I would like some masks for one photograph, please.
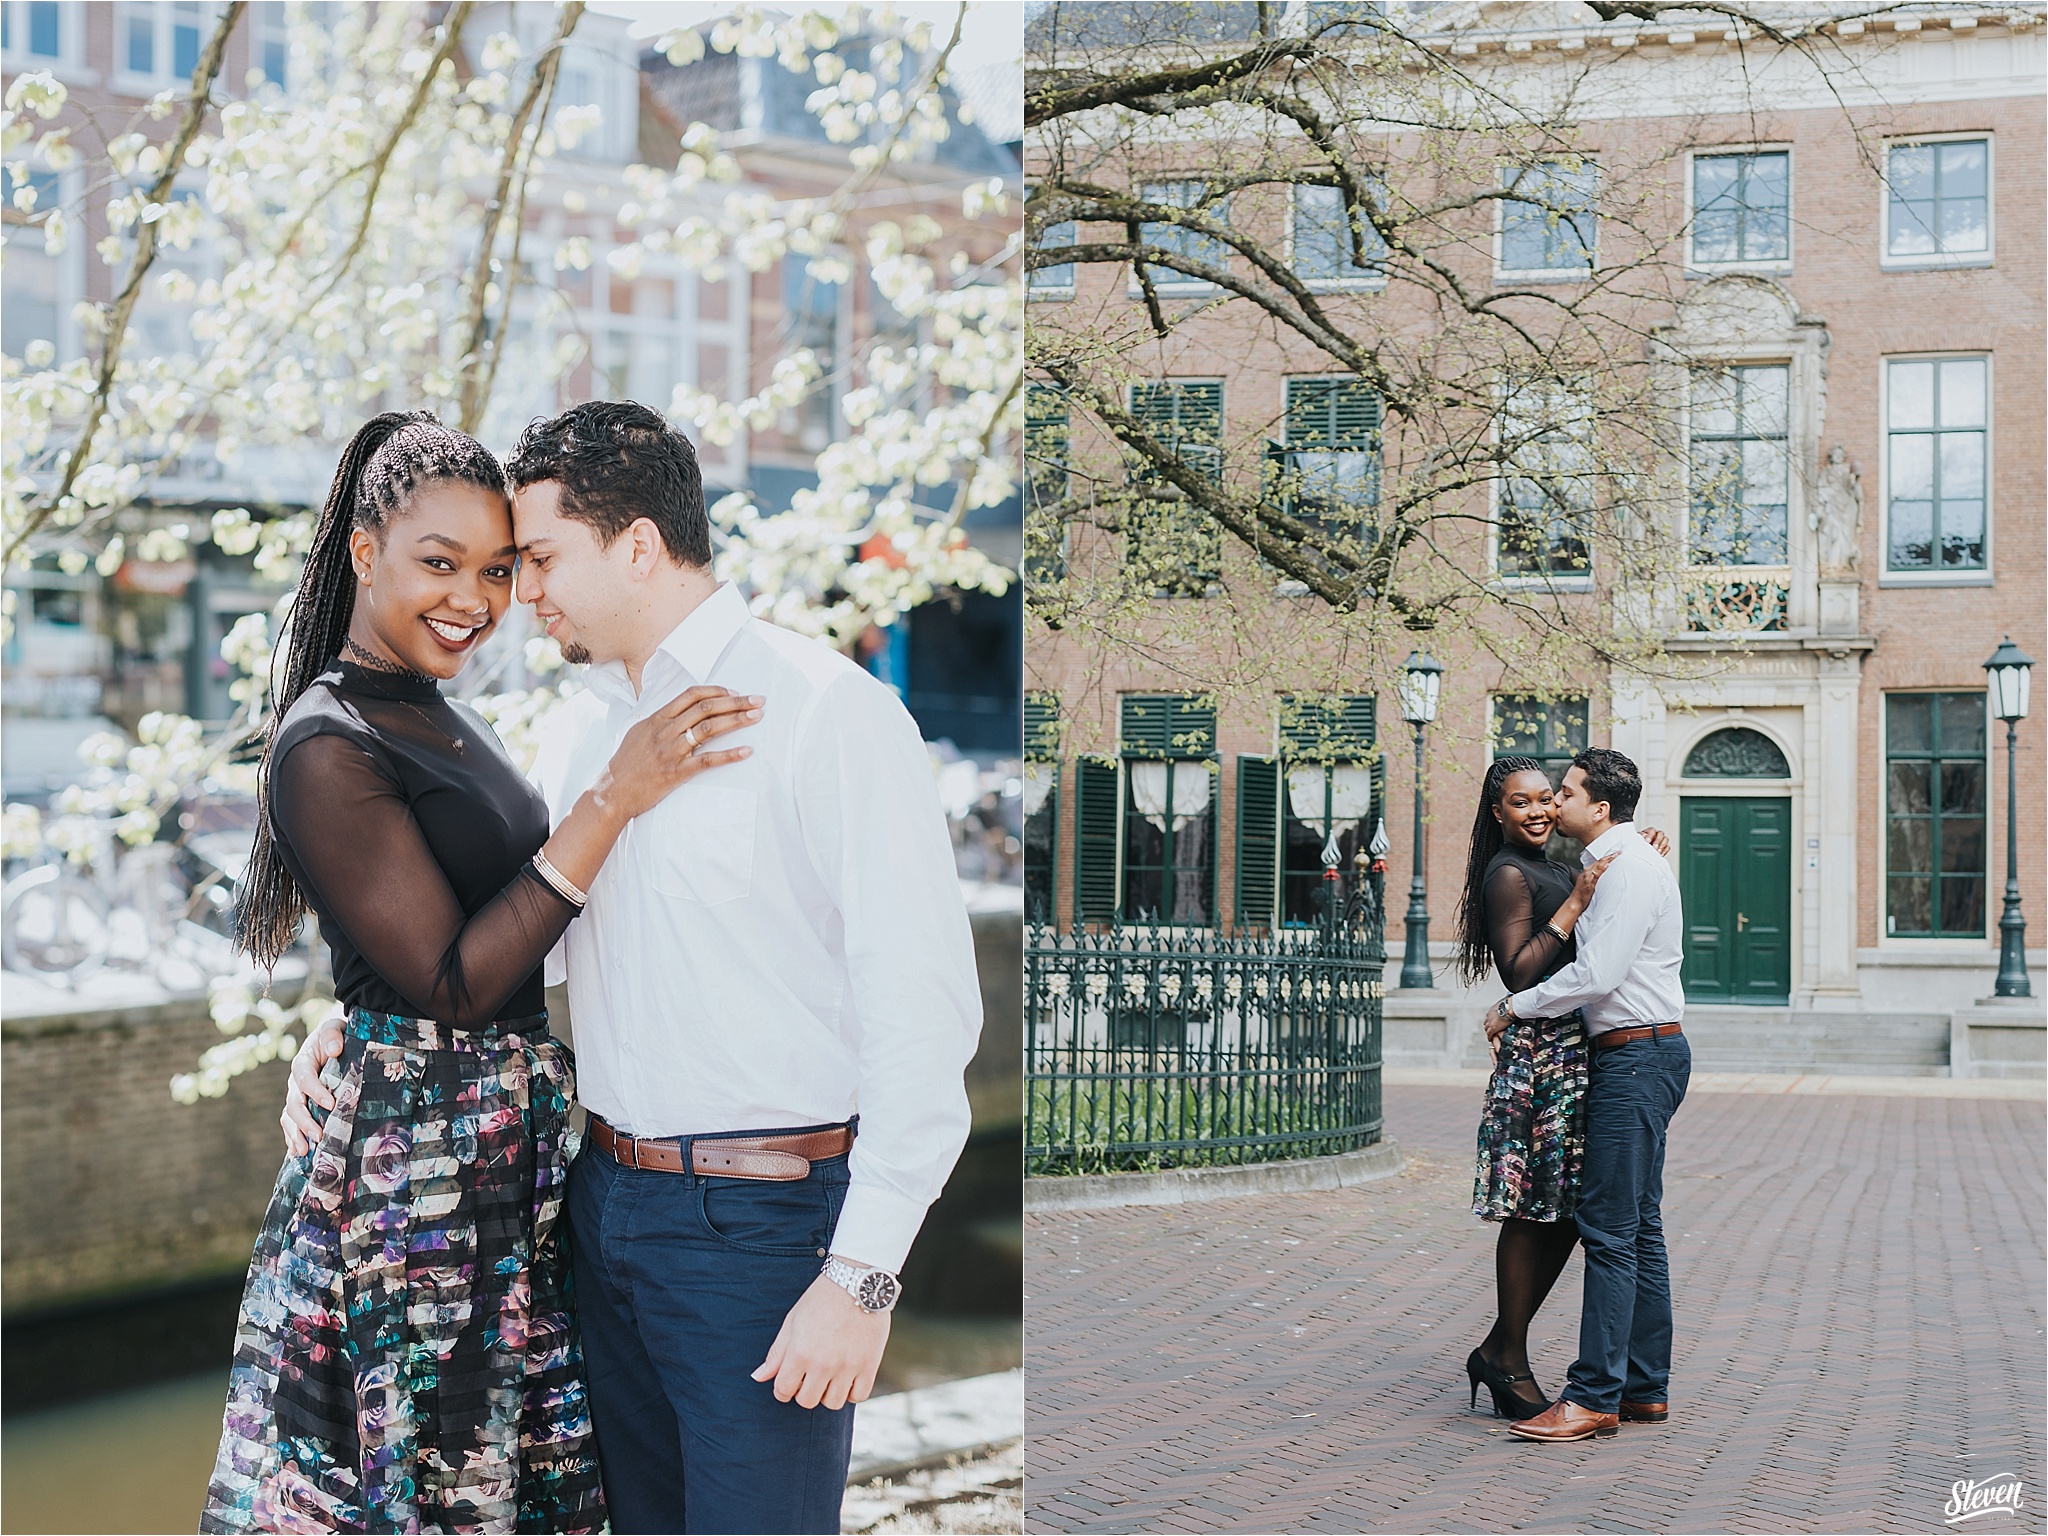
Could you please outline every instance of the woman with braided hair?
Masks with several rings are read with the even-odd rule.
[[[757,721],[760,700],[696,687],[628,733],[603,774],[550,835],[546,808],[480,715],[439,692],[494,630],[513,595],[515,551],[503,467],[482,445],[424,413],[384,413],[360,429],[343,454],[294,601],[262,759],[262,816],[238,925],[241,947],[273,966],[311,908],[331,949],[337,997],[347,1010],[345,1049],[329,1071],[334,1104],[314,1144],[286,1120],[288,1151],[248,1272],[219,1452],[200,1526],[203,1531],[598,1531],[605,1524],[559,1208],[568,1159],[571,1059],[547,1031],[541,968],[625,826],[690,777],[749,755],[748,747],[701,751],[702,742]]]
[[[1497,1319],[1466,1364],[1473,1397],[1485,1386],[1499,1415],[1517,1420],[1535,1416],[1550,1405],[1535,1382],[1526,1349],[1529,1325],[1568,1261],[1578,1235],[1574,1218],[1584,1157],[1588,1050],[1579,1015],[1519,1022],[1497,1041],[1479,1130],[1473,1213],[1500,1226],[1496,1249]],[[1567,964],[1577,953],[1572,933],[1611,857],[1577,870],[1546,856],[1556,824],[1552,781],[1537,759],[1509,754],[1494,759],[1484,779],[1472,831],[1459,924],[1457,969],[1473,983],[1495,970],[1511,991],[1526,988]],[[1667,838],[1646,828],[1643,835],[1661,855],[1669,851]]]

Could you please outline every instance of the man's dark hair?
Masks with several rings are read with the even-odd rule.
[[[1641,794],[1642,786],[1639,772],[1633,761],[1618,751],[1608,748],[1590,748],[1577,753],[1571,765],[1581,771],[1589,801],[1608,803],[1612,823],[1632,822]]]
[[[514,489],[552,480],[562,485],[561,513],[592,525],[602,546],[608,547],[638,518],[653,521],[671,558],[687,566],[709,567],[712,557],[699,463],[691,443],[656,411],[632,401],[595,401],[576,406],[551,419],[530,422],[505,466]]]

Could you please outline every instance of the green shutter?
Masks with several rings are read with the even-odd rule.
[[[1240,756],[1237,760],[1237,828],[1234,921],[1239,926],[1272,926],[1277,915],[1280,847],[1280,764],[1274,757]]]
[[[1063,765],[1053,761],[1053,782],[1049,797],[1053,838],[1047,870],[1046,890],[1043,909],[1046,923],[1056,926],[1059,901],[1059,893],[1057,872],[1059,859],[1059,833],[1062,791]]]
[[[1050,505],[1065,499],[1069,492],[1068,456],[1070,436],[1068,400],[1064,392],[1051,385],[1033,382],[1027,388],[1025,436],[1026,457],[1025,487],[1032,506]]]
[[[1074,789],[1075,863],[1074,917],[1077,922],[1112,922],[1116,917],[1118,905],[1118,829],[1121,793],[1120,767],[1114,759],[1084,756],[1076,760]]]
[[[1066,392],[1055,384],[1035,381],[1028,384],[1026,399],[1026,425],[1053,424],[1064,427],[1068,420],[1069,410]]]
[[[1283,755],[1297,760],[1327,762],[1363,760],[1371,756],[1376,744],[1376,699],[1372,696],[1310,696],[1282,695],[1280,713],[1280,738]]]
[[[1137,424],[1153,435],[1171,435],[1176,422],[1177,391],[1172,384],[1163,382],[1142,382],[1131,385],[1131,414]]]
[[[1287,382],[1287,434],[1288,446],[1369,449],[1376,444],[1381,425],[1381,401],[1376,391],[1359,379],[1332,377],[1291,378]]]
[[[1035,692],[1027,694],[1024,703],[1023,728],[1023,756],[1038,761],[1056,761],[1060,756],[1061,721],[1058,696],[1050,693]]]
[[[1135,383],[1131,387],[1131,414],[1140,427],[1155,437],[1208,445],[1220,444],[1222,432],[1222,381],[1198,381],[1165,380]]]
[[[1121,701],[1119,742],[1124,756],[1154,759],[1177,758],[1206,758],[1214,755],[1216,741],[1215,706],[1195,695],[1125,695]]]

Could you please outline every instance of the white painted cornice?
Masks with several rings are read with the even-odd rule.
[[[1412,35],[1415,41],[1445,55],[1460,58],[1491,57],[1509,62],[1552,54],[1570,56],[1602,51],[1625,52],[1646,47],[1684,52],[1705,52],[1724,47],[1776,47],[1756,26],[1714,12],[1693,13],[1673,13],[1653,23],[1630,18],[1613,22],[1558,26],[1462,27]],[[1798,38],[1823,37],[1866,45],[1918,36],[2012,35],[2048,24],[2048,7],[1934,6],[1804,24],[1789,18],[1770,18],[1779,31]],[[1529,7],[1529,12],[1554,11],[1555,7]]]

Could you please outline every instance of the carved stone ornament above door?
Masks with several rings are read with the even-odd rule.
[[[1723,778],[1788,779],[1792,774],[1782,750],[1764,734],[1752,728],[1737,726],[1714,731],[1700,740],[1688,754],[1682,772],[1686,778]]]

